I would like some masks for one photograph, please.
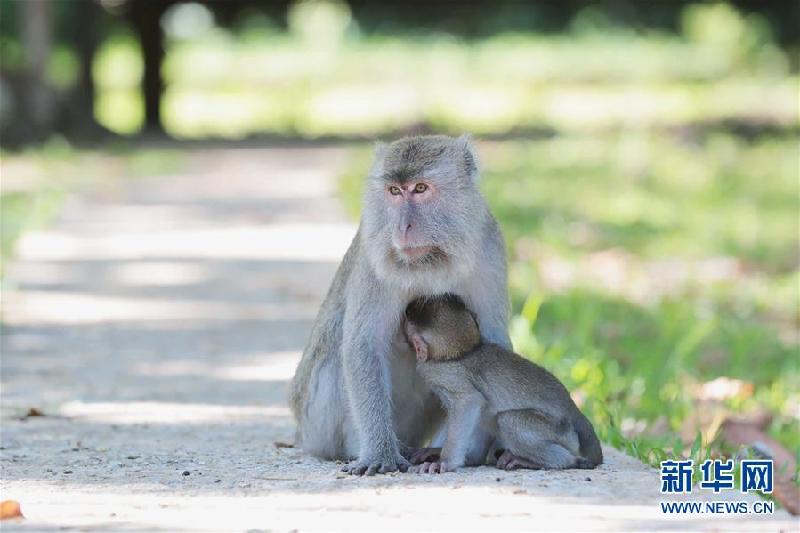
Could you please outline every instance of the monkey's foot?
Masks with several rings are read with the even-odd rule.
[[[413,465],[418,465],[425,462],[438,461],[441,453],[441,448],[428,447],[418,448],[409,447],[404,455]]]
[[[497,459],[497,463],[496,464],[497,468],[505,470],[513,470],[521,468],[532,469],[542,469],[541,465],[528,460],[522,457],[517,456],[507,450],[504,450]]]
[[[342,471],[354,475],[360,476],[364,475],[368,476],[372,476],[378,473],[383,474],[396,471],[406,472],[411,465],[406,459],[399,455],[393,460],[389,460],[380,458],[378,459],[357,460],[346,465],[342,468]]]
[[[440,461],[429,461],[412,468],[414,472],[419,473],[437,474],[449,472],[454,472],[458,469],[444,462]]]

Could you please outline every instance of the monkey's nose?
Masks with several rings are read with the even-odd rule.
[[[412,226],[409,223],[404,229],[400,229],[398,237],[399,244],[404,247],[408,245],[409,241],[410,234]]]

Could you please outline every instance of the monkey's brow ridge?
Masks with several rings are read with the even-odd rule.
[[[382,175],[382,179],[389,182],[404,183],[411,180],[415,177],[418,176],[421,169],[415,168],[402,167],[385,173]]]
[[[430,161],[409,163],[403,164],[393,169],[383,173],[380,177],[387,182],[405,183],[421,176],[424,172],[438,163],[436,160],[428,160]]]

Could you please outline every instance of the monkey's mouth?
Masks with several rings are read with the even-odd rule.
[[[408,247],[400,249],[392,248],[391,255],[396,262],[409,267],[421,267],[438,265],[447,261],[447,255],[438,246],[422,246],[418,247]]]
[[[414,261],[425,257],[433,253],[437,249],[433,246],[419,246],[417,247],[408,247],[402,248],[398,250],[400,256],[406,259]]]

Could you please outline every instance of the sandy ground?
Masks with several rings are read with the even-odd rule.
[[[20,242],[18,259],[8,272],[11,290],[5,293],[2,344],[2,498],[19,500],[27,520],[3,523],[3,531],[78,530],[82,531],[449,530],[612,530],[691,529],[780,531],[797,529],[797,523],[781,511],[771,516],[663,515],[660,509],[659,479],[656,471],[614,450],[606,449],[607,463],[595,471],[504,473],[488,466],[438,477],[403,474],[360,479],[340,474],[339,465],[322,462],[275,443],[292,441],[293,423],[286,402],[287,387],[319,303],[355,228],[343,215],[336,200],[335,175],[346,159],[342,149],[227,149],[194,153],[186,173],[111,184],[69,200],[62,216],[49,230],[29,234]],[[758,501],[734,492],[719,497],[695,491],[695,498]],[[41,409],[46,416],[24,418],[29,408]]]

